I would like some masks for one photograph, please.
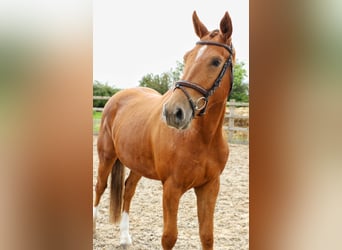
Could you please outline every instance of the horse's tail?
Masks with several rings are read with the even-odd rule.
[[[116,160],[112,169],[111,178],[110,199],[110,220],[112,223],[116,223],[120,222],[122,209],[123,201],[124,182],[125,176],[125,168],[119,160]]]

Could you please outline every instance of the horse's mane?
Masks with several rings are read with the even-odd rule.
[[[209,35],[210,38],[213,38],[220,34],[220,30],[216,29],[212,31],[211,31]],[[231,42],[231,37],[230,37],[227,42],[228,42],[229,45]]]
[[[210,32],[212,33],[209,34],[210,38],[213,38],[219,34],[221,32],[217,29],[214,30]]]

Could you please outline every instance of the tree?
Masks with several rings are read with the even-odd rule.
[[[247,75],[247,70],[244,68],[245,64],[244,62],[239,62],[237,61],[234,66],[234,81],[232,90],[230,95],[228,99],[230,100],[233,99],[236,101],[241,102],[248,102],[249,100],[249,87],[248,83],[244,83],[244,79]]]
[[[142,80],[139,81],[139,86],[144,87],[148,87],[153,89],[157,91],[161,94],[163,94],[169,89],[170,85],[170,78],[168,74],[167,73],[163,73],[160,75],[155,75],[151,73],[144,76],[143,76]]]
[[[96,80],[93,83],[93,96],[111,96],[118,92],[121,89],[114,88],[108,85],[108,83],[106,83],[104,84]],[[107,101],[108,100],[93,100],[93,107],[104,107],[104,106]]]
[[[175,69],[170,68],[170,71],[162,73],[163,74],[157,75],[151,74],[151,73],[144,76],[143,77],[139,82],[139,86],[144,87],[148,87],[154,89],[160,93],[163,94],[173,85],[173,83],[179,80],[181,75],[182,74],[184,65],[181,63],[177,61],[177,65]]]

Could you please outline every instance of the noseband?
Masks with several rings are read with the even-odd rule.
[[[194,117],[196,109],[201,111],[197,114],[200,116],[204,115],[207,107],[208,101],[209,96],[211,96],[219,86],[226,71],[229,66],[231,75],[230,80],[230,88],[229,92],[230,94],[233,84],[233,72],[232,57],[233,51],[232,47],[225,44],[211,41],[199,41],[195,44],[206,45],[212,45],[222,47],[228,51],[230,55],[225,62],[218,76],[209,90],[207,90],[195,83],[184,80],[176,81],[174,89],[180,89],[184,93],[188,100],[193,111],[193,115]],[[193,101],[188,93],[184,87],[191,88],[195,90],[204,96],[200,98],[195,102]],[[201,100],[204,100],[204,104],[199,107]]]

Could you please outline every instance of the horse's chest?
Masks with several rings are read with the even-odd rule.
[[[206,182],[219,176],[223,169],[225,160],[221,157],[207,154],[188,154],[187,152],[179,153],[172,159],[168,159],[167,161],[160,162],[158,169],[161,170],[162,179],[166,179],[171,177],[177,182],[181,185],[186,187],[186,189],[201,185]]]

